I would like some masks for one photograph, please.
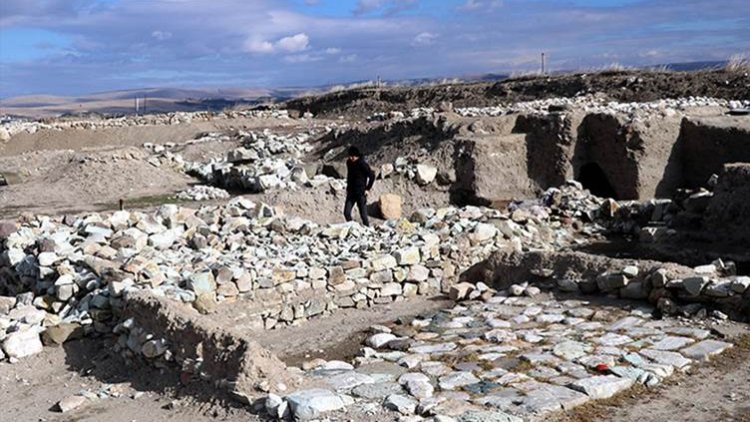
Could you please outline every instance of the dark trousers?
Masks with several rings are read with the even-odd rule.
[[[359,195],[347,195],[345,203],[344,214],[346,221],[352,221],[352,210],[354,205],[356,204],[359,210],[363,225],[369,226],[369,221],[367,211],[367,199],[366,195],[363,194]]]

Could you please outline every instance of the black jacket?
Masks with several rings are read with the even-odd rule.
[[[364,159],[361,157],[353,162],[351,160],[347,160],[347,196],[359,196],[364,195],[365,191],[371,189],[375,180],[375,173],[370,167]]]

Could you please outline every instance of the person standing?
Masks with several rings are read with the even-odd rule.
[[[367,211],[367,194],[374,184],[375,178],[375,174],[365,160],[357,147],[352,146],[348,149],[347,168],[347,176],[346,197],[344,211],[344,216],[347,221],[352,221],[352,208],[356,204],[359,210],[363,225],[369,226],[369,221]]]

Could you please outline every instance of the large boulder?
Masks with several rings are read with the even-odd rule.
[[[15,332],[8,335],[2,343],[2,349],[4,350],[5,354],[12,358],[21,358],[39,353],[43,350],[43,345],[40,339],[39,333],[34,329],[28,329]]]
[[[402,199],[399,195],[391,194],[384,194],[379,197],[379,201],[378,201],[380,212],[383,218],[387,220],[397,219],[401,218],[402,214]]]
[[[349,396],[338,394],[332,391],[324,389],[310,389],[296,392],[286,397],[287,401],[289,402],[292,413],[297,420],[307,420],[319,418],[324,413],[341,409],[353,403],[353,399]]]

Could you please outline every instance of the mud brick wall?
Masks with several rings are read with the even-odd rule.
[[[743,116],[731,117],[725,116],[722,117],[685,118],[682,123],[681,141],[683,145],[683,170],[685,186],[693,188],[704,186],[711,175],[720,173],[725,163],[750,162],[750,118]]]

